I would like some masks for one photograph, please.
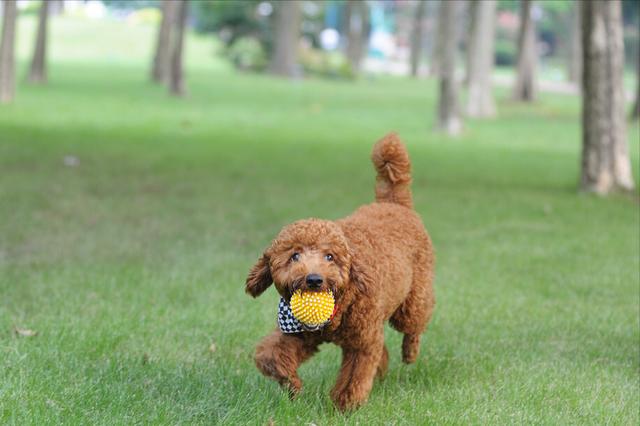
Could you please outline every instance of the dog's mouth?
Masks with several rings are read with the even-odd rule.
[[[314,288],[309,288],[305,282],[305,278],[303,277],[293,281],[288,285],[284,286],[286,294],[283,296],[287,302],[290,302],[291,297],[295,292],[299,290],[305,291],[321,292],[330,291],[335,299],[338,293],[337,288],[337,283],[332,279],[328,278],[320,287]]]

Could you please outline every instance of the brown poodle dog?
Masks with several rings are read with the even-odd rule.
[[[301,390],[302,383],[297,373],[298,367],[315,353],[322,342],[333,342],[342,348],[342,363],[337,381],[331,392],[331,398],[340,410],[355,408],[366,402],[376,376],[382,377],[387,371],[388,352],[384,343],[384,323],[387,319],[395,329],[403,333],[402,358],[405,363],[415,362],[420,348],[420,337],[431,317],[436,302],[432,286],[434,271],[434,255],[431,241],[418,215],[412,208],[410,165],[408,153],[396,134],[389,134],[375,144],[371,158],[377,172],[376,202],[361,207],[348,217],[335,221],[315,219],[300,220],[284,227],[251,270],[246,281],[246,292],[256,298],[273,283],[284,300],[288,302],[295,290],[332,290],[337,306],[330,321],[321,330],[286,333],[279,328],[264,338],[257,348],[255,358],[256,365],[263,374],[276,380],[294,396]]]

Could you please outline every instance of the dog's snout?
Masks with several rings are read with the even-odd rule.
[[[306,284],[311,288],[316,288],[320,287],[323,282],[323,279],[321,275],[317,274],[308,274],[306,277]]]

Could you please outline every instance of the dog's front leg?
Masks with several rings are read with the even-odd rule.
[[[284,334],[280,330],[276,330],[261,341],[256,350],[255,359],[256,366],[264,375],[277,381],[281,386],[289,391],[291,397],[295,397],[300,391],[302,387],[302,382],[297,374],[297,370],[300,364],[309,358],[317,351],[317,347],[320,342],[306,336],[299,334]]]
[[[374,340],[358,346],[343,347],[343,355],[342,364],[337,381],[331,393],[332,399],[337,407],[342,411],[356,408],[366,402],[373,385],[374,380],[383,355],[384,347],[384,340],[381,332]]]

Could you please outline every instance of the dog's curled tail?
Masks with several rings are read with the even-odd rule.
[[[377,202],[387,202],[399,204],[409,208],[413,207],[412,197],[410,188],[411,180],[410,168],[411,168],[408,152],[396,133],[389,133],[377,142],[373,148],[371,158],[377,172],[375,192]]]

